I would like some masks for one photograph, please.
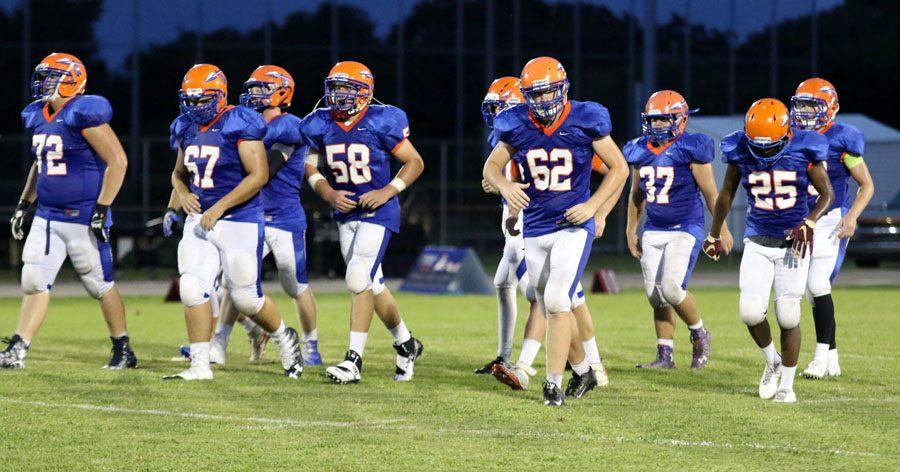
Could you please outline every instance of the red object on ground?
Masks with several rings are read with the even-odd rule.
[[[620,292],[620,288],[617,276],[614,270],[606,268],[594,272],[591,293],[599,293],[616,294]]]

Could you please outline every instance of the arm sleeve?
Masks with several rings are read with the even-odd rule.
[[[806,153],[810,162],[828,161],[829,144],[827,138],[816,132],[809,135],[809,143],[806,150]]]
[[[169,143],[171,150],[177,151],[180,147],[180,143],[181,139],[180,135],[181,129],[180,122],[179,118],[175,118],[170,125],[169,129],[170,133]]]
[[[611,131],[611,119],[608,111],[604,106],[591,102],[586,102],[584,112],[582,123],[582,127],[587,135],[594,139],[599,139],[610,135]]]
[[[322,151],[321,138],[323,128],[324,130],[323,122],[317,117],[317,111],[313,111],[300,121],[298,131],[304,145],[308,146],[307,152],[317,153]]]
[[[702,134],[697,134],[692,136],[694,139],[691,147],[692,153],[692,160],[699,163],[710,163],[714,161],[715,157],[715,148],[713,140],[709,136]]]
[[[68,125],[78,129],[82,129],[94,127],[107,123],[112,119],[112,108],[108,100],[101,96],[89,95],[85,95],[79,99],[74,103],[75,107],[67,118]]]
[[[640,138],[636,138],[626,143],[622,150],[623,155],[627,163],[631,165],[636,164],[638,160],[637,152],[637,142]]]
[[[266,137],[266,125],[260,114],[243,106],[238,106],[233,108],[227,117],[228,121],[223,124],[222,135],[232,142],[237,143],[243,140],[253,141],[262,140]]]
[[[727,164],[737,164],[740,158],[739,146],[741,142],[741,132],[739,131],[731,134],[723,138],[719,146],[722,153],[722,161]]]
[[[384,122],[382,123],[381,138],[384,145],[392,154],[397,150],[401,143],[407,139],[410,133],[408,121],[406,114],[400,109],[393,107],[387,107],[384,111]]]
[[[841,137],[841,143],[845,152],[852,155],[862,157],[865,153],[865,135],[855,127],[846,127]]]

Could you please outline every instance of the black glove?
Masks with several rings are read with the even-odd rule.
[[[32,203],[25,200],[20,200],[18,203],[13,215],[10,221],[11,225],[11,230],[13,238],[17,240],[23,240],[25,233],[25,227],[30,215],[32,207]]]
[[[109,206],[97,203],[92,214],[90,224],[91,231],[93,232],[98,241],[101,241],[105,243],[109,241],[109,232],[106,225]]]

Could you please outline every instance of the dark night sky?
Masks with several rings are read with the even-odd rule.
[[[228,26],[241,30],[260,26],[267,18],[267,10],[274,21],[290,12],[300,10],[313,10],[328,0],[268,0],[268,9],[265,0],[139,0],[141,21],[141,45],[166,42],[176,37],[179,31],[202,27],[206,32]],[[105,0],[103,14],[96,26],[97,36],[100,40],[101,56],[112,66],[117,66],[127,56],[131,43],[133,2],[128,0]],[[418,0],[340,0],[342,4],[356,6],[367,12],[376,23],[378,34],[386,34],[403,11],[408,12]],[[737,30],[741,38],[770,24],[772,0],[737,0]],[[713,28],[726,29],[729,21],[729,2],[725,0],[691,0],[692,20]],[[810,11],[813,0],[775,0],[777,4],[777,16],[779,20],[804,15]],[[673,13],[683,13],[686,0],[659,0],[658,5],[658,19],[664,23]],[[605,4],[617,15],[626,12],[634,2],[642,12],[642,0],[582,0],[586,4]],[[816,0],[819,11],[839,5],[843,0]],[[11,10],[20,0],[0,0],[0,6]],[[39,1],[33,1],[33,14],[37,19],[42,14]],[[505,13],[498,10],[495,14],[499,20]],[[198,3],[203,6],[202,13],[198,14]],[[563,0],[549,0],[554,3]]]

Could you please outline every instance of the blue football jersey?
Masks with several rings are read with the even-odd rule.
[[[654,147],[646,137],[640,137],[628,142],[623,149],[623,153],[628,163],[638,171],[640,178],[640,185],[646,196],[645,206],[647,218],[644,226],[645,230],[666,231],[685,231],[702,240],[705,234],[705,210],[702,195],[692,172],[692,164],[696,162],[703,164],[712,162],[715,157],[715,149],[713,140],[704,134],[692,133],[684,133],[665,147]]]
[[[225,110],[205,126],[198,126],[183,115],[175,119],[170,127],[170,143],[174,149],[182,149],[184,162],[191,175],[190,190],[199,197],[202,211],[206,211],[232,190],[242,181],[246,174],[238,153],[238,142],[245,140],[263,140],[266,133],[266,125],[259,113],[243,106],[234,106]],[[263,215],[262,197],[258,194],[246,201],[231,208],[224,213],[222,218],[232,221],[261,222]]]
[[[801,223],[808,213],[809,208],[806,203],[806,190],[810,184],[808,169],[814,163],[828,160],[828,142],[824,136],[815,132],[799,130],[793,130],[793,135],[780,159],[770,166],[763,165],[750,153],[746,136],[743,131],[737,131],[725,137],[720,144],[724,163],[737,165],[741,172],[741,183],[746,190],[749,209],[747,216],[745,236],[762,236],[785,237],[788,231]]]
[[[608,136],[611,131],[611,122],[607,109],[601,105],[591,102],[567,101],[561,115],[553,125],[545,128],[532,119],[527,105],[522,104],[506,110],[494,118],[494,134],[496,139],[509,145],[515,149],[513,160],[522,166],[524,183],[531,184],[525,191],[531,201],[524,211],[524,237],[535,237],[554,232],[572,225],[564,217],[566,210],[589,199],[594,140]],[[580,225],[591,233],[595,230],[593,218]]]
[[[282,167],[270,180],[262,190],[266,225],[288,230],[302,229],[306,227],[306,218],[300,202],[300,192],[305,172],[305,159],[307,150],[300,132],[301,119],[290,113],[282,113],[267,123],[264,143],[266,148],[270,149],[272,145],[278,143],[295,149]]]
[[[834,122],[823,134],[827,138],[829,146],[828,151],[827,169],[835,197],[832,208],[842,208],[846,211],[852,205],[852,195],[850,191],[850,172],[844,164],[845,153],[856,156],[863,156],[865,151],[865,135],[854,126],[842,123]],[[818,197],[818,193],[810,185],[809,192],[808,207],[812,209]]]
[[[410,134],[406,114],[398,108],[388,105],[369,105],[350,124],[335,121],[329,108],[316,109],[301,121],[301,132],[307,145],[324,159],[325,175],[333,189],[352,192],[351,199],[358,200],[360,196],[370,191],[380,189],[388,185],[394,176],[391,171],[391,159],[393,154]],[[394,197],[378,208],[372,211],[357,207],[347,213],[333,211],[333,217],[338,222],[355,221],[359,220],[379,224],[396,233],[400,225],[400,209],[398,197]]]
[[[107,166],[91,147],[82,135],[82,130],[108,123],[112,117],[112,108],[104,97],[92,95],[80,95],[72,98],[60,109],[51,115],[50,106],[40,101],[31,102],[21,113],[25,129],[32,135],[32,154],[37,165],[37,216],[50,220],[89,224],[91,215],[102,187],[103,175]]]

